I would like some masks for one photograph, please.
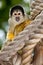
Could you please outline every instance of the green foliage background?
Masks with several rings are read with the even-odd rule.
[[[10,8],[15,5],[20,4],[25,8],[26,13],[30,14],[30,11],[29,2],[25,2],[24,0],[0,0],[1,4],[0,2],[0,29],[4,31],[5,35],[7,31],[5,30],[6,26],[7,24],[8,26],[7,22],[8,24],[9,12]],[[2,45],[2,43],[3,43],[1,39],[0,40],[0,49]],[[2,2],[2,7],[1,5]],[[1,34],[0,33],[0,35],[1,35]],[[2,37],[2,39],[3,39],[3,38]]]

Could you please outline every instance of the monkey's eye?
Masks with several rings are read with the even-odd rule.
[[[20,15],[20,13],[17,14]]]
[[[18,15],[16,13],[13,15]]]

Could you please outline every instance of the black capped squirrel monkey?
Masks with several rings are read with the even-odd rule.
[[[9,21],[9,29],[7,33],[6,41],[5,46],[9,44],[9,41],[12,41],[18,34],[19,33],[24,30],[25,27],[31,23],[30,19],[29,21],[28,18],[27,19],[23,8],[23,7],[19,5],[15,5],[17,6],[12,7],[10,11],[10,17],[8,23]],[[3,47],[2,46],[2,48],[3,48]]]
[[[16,37],[15,36],[19,35],[17,34],[24,30],[25,27],[31,23],[31,21],[26,19],[24,10],[22,6],[18,5],[15,5],[17,6],[12,7],[10,11],[10,12],[9,25],[9,30],[7,34],[7,38],[8,40],[12,40]]]

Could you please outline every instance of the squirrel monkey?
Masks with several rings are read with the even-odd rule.
[[[26,19],[24,10],[22,6],[18,5],[15,5],[17,6],[12,7],[10,11],[10,12],[9,25],[9,30],[7,34],[7,38],[8,40],[12,40],[16,37],[15,36],[19,35],[17,34],[24,30],[25,27],[31,23],[31,21]]]
[[[18,34],[19,33],[24,30],[25,27],[31,23],[31,21],[27,18],[26,17],[23,7],[19,5],[12,7],[10,11],[10,17],[8,21],[9,23],[9,28],[6,39],[5,43],[2,47],[2,51],[4,47],[4,46],[8,45],[10,41],[12,41]],[[19,54],[23,53],[20,51],[22,50],[18,51]]]

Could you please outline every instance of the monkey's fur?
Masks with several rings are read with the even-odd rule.
[[[25,27],[30,24],[31,21],[29,20],[23,20],[25,21],[21,21],[21,23],[20,23],[15,26],[14,25],[15,23],[13,23],[9,26],[9,30],[7,34],[7,39],[13,40],[11,39],[15,38],[16,35],[19,35],[17,34],[24,30]],[[12,19],[12,21],[13,21],[13,20]],[[11,22],[11,21],[10,20],[10,22]],[[12,24],[13,24],[13,25],[12,25]]]

